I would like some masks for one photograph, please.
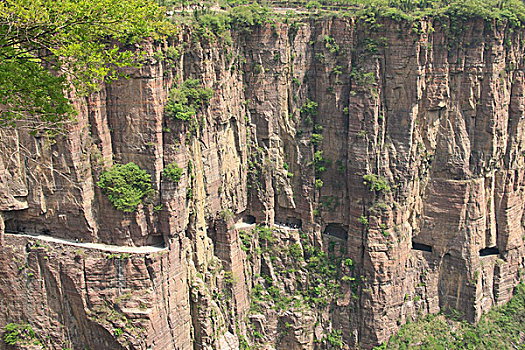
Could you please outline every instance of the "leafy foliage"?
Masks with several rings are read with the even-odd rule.
[[[309,11],[320,8],[323,5],[318,1],[310,1],[305,5],[306,9],[311,10]]]
[[[407,21],[411,22],[431,17],[438,18],[447,18],[454,22],[477,18],[489,21],[505,21],[514,27],[522,27],[525,23],[525,4],[519,0],[321,0],[317,1],[297,0],[292,3],[288,2],[287,7],[299,7],[317,11],[322,8],[324,12],[355,16],[372,26],[378,25],[377,19],[382,17],[389,18],[399,21]],[[238,0],[207,1],[201,2],[197,1],[179,0],[174,2],[198,5],[209,8],[219,2],[223,8],[229,8],[228,12],[249,13],[259,6],[254,1]],[[338,48],[330,37],[325,37],[324,41],[327,49],[332,52],[337,52]],[[251,25],[258,23],[256,15],[252,21],[251,14],[239,22]],[[270,16],[268,9],[263,7],[263,18],[267,21]],[[273,2],[282,7],[282,1],[268,1],[270,8]]]
[[[310,245],[305,245],[304,250],[304,257],[309,277],[309,283],[306,290],[302,291],[305,300],[314,305],[322,307],[328,305],[333,297],[336,297],[340,291],[340,283],[338,281],[341,277],[342,273],[340,269],[342,257],[337,258],[326,253],[324,251]]]
[[[227,14],[222,12],[216,13],[209,10],[204,11],[196,11],[194,17],[195,22],[194,25],[195,32],[199,37],[209,39],[207,40],[213,41],[217,37],[230,41],[231,40],[230,31],[231,27],[230,23],[230,19]]]
[[[0,102],[5,108],[0,109],[0,126],[22,126],[39,130],[55,129],[72,118],[74,112],[65,93],[72,84],[77,94],[96,90],[101,82],[116,79],[120,67],[134,65],[140,55],[139,51],[123,50],[124,45],[136,44],[145,37],[151,36],[156,32],[169,31],[165,25],[161,9],[153,2],[146,0],[131,0],[127,1],[109,0],[58,0],[54,1],[32,0],[5,0],[0,3]]]
[[[172,181],[172,182],[177,183],[179,182],[183,174],[183,170],[181,167],[180,168],[176,162],[173,162],[169,164],[163,169],[163,175]]]
[[[255,229],[253,230],[260,240],[268,244],[273,244],[276,240],[274,236],[273,237],[273,232],[272,228],[267,226],[261,225],[256,225]]]
[[[312,101],[308,99],[304,105],[302,106],[300,111],[302,116],[304,116],[315,117],[317,114],[318,103],[314,101]]]
[[[321,134],[313,133],[311,139],[312,144],[316,147],[322,142],[323,138],[323,136]]]
[[[10,345],[28,345],[30,344],[39,345],[41,344],[37,337],[35,332],[29,324],[22,324],[10,323],[5,326],[4,331],[4,340],[5,344]]]
[[[172,89],[167,103],[165,108],[165,112],[168,117],[172,117],[179,120],[185,121],[189,121],[193,119],[198,109],[207,104],[213,95],[213,91],[210,89],[202,87],[200,80],[196,79],[189,79],[184,81],[180,87]]]
[[[353,260],[345,256],[345,249],[342,244],[331,240],[328,245],[326,251],[319,247],[314,247],[308,240],[307,234],[300,232],[300,241],[296,241],[280,230],[258,224],[251,232],[239,231],[242,250],[246,252],[248,259],[255,264],[262,259],[272,266],[260,270],[260,277],[254,276],[256,282],[251,291],[251,312],[264,313],[268,307],[282,315],[292,309],[299,313],[309,309],[326,310],[334,304],[342,294],[342,285],[351,288],[352,300],[357,300],[358,281],[353,277],[355,273]],[[322,348],[340,348],[344,346],[341,334],[338,330],[327,330],[325,334],[320,336],[314,342],[321,344]],[[291,328],[291,324],[285,323],[280,326],[284,332]],[[294,284],[293,288],[288,287],[283,281],[290,281]],[[259,343],[258,336],[253,334],[252,339],[255,343]]]
[[[249,30],[251,27],[264,24],[268,18],[269,9],[261,6],[255,2],[247,6],[238,6],[231,9],[229,13],[230,18],[232,26],[239,29],[245,29]]]
[[[326,171],[328,166],[330,166],[331,162],[329,159],[324,158],[323,153],[323,151],[316,151],[314,154],[313,162],[315,171],[315,178],[318,179],[320,178],[322,174]]]
[[[525,22],[525,4],[519,0],[322,0],[318,1],[298,0],[293,4],[309,9],[328,8],[327,12],[351,12],[361,19],[373,25],[375,24],[375,18],[386,17],[398,20],[414,21],[428,17],[441,17],[453,20],[463,20],[471,18],[478,18],[486,20],[508,21],[512,26],[521,27]],[[326,42],[330,38],[325,38]]]
[[[231,43],[230,29],[235,29],[241,32],[250,33],[253,27],[262,25],[269,20],[269,8],[260,6],[257,2],[249,1],[228,1],[228,4],[223,4],[223,8],[228,10],[219,12],[212,9],[214,6],[213,2],[198,2],[198,6],[194,11],[191,19],[194,32],[198,37],[207,39],[212,42],[217,38],[223,39],[226,43]]]
[[[342,333],[340,330],[332,330],[324,339],[324,341],[332,347],[339,349],[343,348]]]
[[[324,38],[325,48],[330,51],[329,52],[333,54],[337,54],[339,52],[340,48],[338,44],[336,44],[335,39],[332,37],[328,35],[325,35]]]
[[[381,176],[374,174],[368,174],[363,176],[364,184],[368,186],[371,191],[381,192],[382,191],[389,191],[390,187],[385,179]]]
[[[366,216],[362,215],[358,218],[358,222],[363,225],[366,226],[368,226],[368,218]]]
[[[129,163],[124,165],[120,164],[116,164],[101,174],[100,179],[97,184],[108,197],[110,201],[117,210],[121,210],[125,212],[133,212],[137,210],[138,205],[142,203],[144,199],[154,194],[154,191],[151,184],[151,176],[134,163]]]
[[[475,326],[464,321],[460,322],[448,320],[442,315],[429,315],[422,320],[404,325],[397,334],[393,336],[383,348],[392,349],[484,349],[525,349],[525,343],[522,335],[525,328],[525,284],[522,283],[516,287],[514,298],[502,307],[493,309],[483,316]]]
[[[525,7],[522,1],[515,0],[414,0],[355,0],[356,4],[362,6],[362,10],[357,13],[362,18],[389,17],[398,20],[405,20],[412,21],[423,18],[428,16],[449,18],[453,21],[464,20],[471,18],[478,18],[486,20],[503,20],[508,21],[513,26],[522,26],[525,21]]]
[[[66,116],[74,116],[74,110],[62,92],[66,82],[64,76],[56,76],[51,74],[38,63],[29,61],[22,64],[13,59],[0,61],[0,103],[10,107],[6,110],[0,110],[0,126],[15,126],[18,122],[28,126],[32,129],[38,129],[59,126]]]

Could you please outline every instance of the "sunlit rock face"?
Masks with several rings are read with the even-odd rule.
[[[386,340],[403,323],[429,313],[456,310],[472,323],[485,311],[508,300],[524,266],[525,249],[523,240],[524,108],[523,48],[520,35],[481,21],[467,22],[462,32],[452,37],[443,22],[423,22],[416,31],[408,24],[385,20],[375,27],[349,18],[271,24],[233,35],[233,43],[193,39],[186,31],[163,46],[151,45],[149,53],[184,44],[183,54],[175,60],[150,60],[123,79],[86,98],[76,98],[77,118],[68,135],[52,139],[1,129],[0,160],[0,325],[28,322],[49,348],[138,349],[238,349],[253,343],[264,349],[320,349],[328,347],[328,335],[337,335],[347,348],[370,348]],[[134,162],[151,175],[156,195],[132,214],[115,210],[96,184],[102,171],[114,163]],[[191,123],[166,117],[163,110],[172,87],[194,77],[215,93]],[[173,161],[185,170],[179,184],[162,177],[162,169]],[[54,242],[20,235],[37,234],[58,238]]]

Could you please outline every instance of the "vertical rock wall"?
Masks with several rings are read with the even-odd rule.
[[[523,217],[523,91],[524,85],[521,37],[502,24],[471,20],[458,33],[436,20],[412,25],[386,20],[374,26],[348,17],[272,24],[233,35],[233,43],[195,39],[187,32],[167,43],[148,47],[151,54],[185,43],[182,56],[174,60],[150,60],[142,68],[128,71],[129,76],[76,103],[80,113],[69,134],[54,141],[19,131],[1,130],[0,205],[6,234],[0,258],[2,291],[0,327],[9,322],[29,322],[52,346],[129,348],[234,349],[254,342],[265,348],[308,349],[327,347],[327,333],[340,331],[345,345],[369,348],[387,339],[404,321],[429,313],[455,309],[474,323],[491,306],[508,301],[524,267]],[[96,185],[101,170],[112,164],[133,162],[151,174],[156,196],[134,214],[115,211]],[[308,289],[330,281],[315,281],[310,259],[314,251],[337,262],[337,277],[348,277],[320,307],[282,309],[263,292],[262,310],[254,307],[258,289],[280,288],[282,294],[307,303]],[[164,116],[163,107],[173,85],[194,77],[215,92],[210,104],[198,112],[196,127]],[[99,252],[76,253],[68,244],[44,249],[26,249],[26,241],[15,236],[22,232],[118,246],[165,245],[167,252],[156,256],[130,255],[106,258]],[[251,216],[260,224],[277,225],[271,246],[250,226],[237,223]],[[162,168],[174,161],[185,170],[180,184],[162,178]],[[54,300],[53,313],[46,313],[27,301],[35,299],[34,305]],[[10,295],[11,283],[17,283],[20,294]]]

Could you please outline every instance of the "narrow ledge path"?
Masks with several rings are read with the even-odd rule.
[[[21,237],[33,239],[37,239],[42,241],[55,243],[68,245],[82,248],[93,249],[102,251],[124,253],[144,254],[153,253],[164,251],[169,248],[162,246],[145,246],[137,247],[123,246],[111,245],[99,243],[91,243],[77,242],[65,239],[39,234],[33,234],[10,232],[5,232],[5,237]]]
[[[32,239],[37,239],[46,242],[61,244],[83,248],[111,252],[123,253],[146,254],[159,252],[168,250],[168,248],[164,246],[144,246],[136,247],[112,245],[100,243],[90,243],[78,242],[66,239],[40,234],[21,233],[5,231],[5,237],[20,237]],[[254,224],[238,223],[234,227],[239,230],[253,228],[257,225]],[[281,225],[275,224],[274,227],[287,230],[297,230],[299,229]]]
[[[281,224],[275,224],[268,227],[270,227],[279,229],[284,230],[298,231],[301,229],[297,227],[292,227],[287,225]],[[234,225],[235,229],[240,230],[244,229],[255,228],[257,224],[250,224],[242,222],[241,223],[237,223]]]
[[[255,228],[256,224],[250,224],[242,222],[241,223],[237,223],[234,225],[235,229],[239,230],[251,228]]]

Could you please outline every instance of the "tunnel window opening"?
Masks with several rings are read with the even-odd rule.
[[[289,217],[288,216],[287,221],[290,227],[299,229],[300,228],[302,227],[302,220],[297,218]]]
[[[498,248],[496,247],[489,247],[487,248],[481,249],[479,252],[480,257],[496,255],[499,255],[500,253]]]
[[[7,233],[11,234],[24,233],[23,231],[11,217],[4,217],[4,232]]]
[[[153,236],[149,237],[146,243],[147,246],[166,247],[166,245],[163,236],[157,235],[159,236]],[[82,239],[81,240],[82,242]]]
[[[427,252],[432,252],[432,246],[420,243],[412,242],[412,248],[413,250],[417,250]]]
[[[243,222],[247,224],[256,224],[256,220],[255,216],[251,215],[245,215],[243,218]]]
[[[341,224],[335,223],[331,223],[326,226],[326,227],[323,233],[326,235],[340,239],[345,241],[348,239],[348,235],[347,231]]]
[[[276,218],[275,220],[275,224],[284,228],[295,229],[300,229],[302,226],[302,220],[298,218],[292,217],[288,217],[286,218]]]

